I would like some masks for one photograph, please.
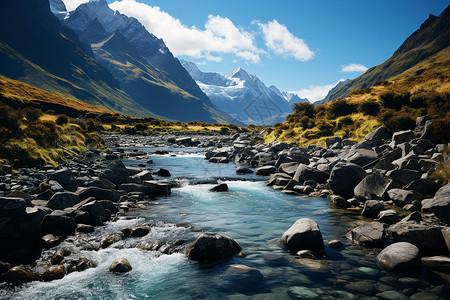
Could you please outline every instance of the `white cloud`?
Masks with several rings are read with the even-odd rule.
[[[333,87],[334,87],[340,82],[344,80],[343,78],[336,83],[319,86],[315,86],[311,85],[307,88],[297,91],[293,91],[289,92],[292,93],[296,94],[301,98],[306,98],[311,102],[315,102],[323,99]]]
[[[345,65],[340,66],[342,67],[341,72],[364,72],[368,70],[369,69],[365,66],[361,64],[357,64],[351,63],[353,64]]]
[[[277,20],[273,20],[268,22],[267,24],[259,23],[259,25],[263,32],[263,36],[265,40],[266,46],[279,55],[283,55],[289,57],[293,57],[300,61],[306,61],[312,59],[314,56],[314,52],[311,50],[309,48],[305,41],[295,36],[289,31],[285,25],[279,24]]]
[[[72,11],[76,9],[79,5],[90,1],[88,0],[63,0],[64,3],[66,7],[67,11]]]
[[[156,6],[151,6],[131,0],[114,1],[110,6],[113,10],[117,10],[126,15],[138,19],[146,28],[150,32],[163,39],[167,46],[176,56],[183,55],[215,61],[222,60],[221,54],[233,54],[245,60],[256,63],[260,61],[259,53],[262,53],[255,44],[254,38],[253,34],[236,27],[230,19],[219,16],[210,15],[205,24],[205,29],[199,29],[194,26],[190,27],[182,24],[180,20],[173,17]]]

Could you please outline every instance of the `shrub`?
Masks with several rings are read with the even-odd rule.
[[[292,106],[292,108],[296,114],[298,114],[302,116],[307,116],[311,118],[314,117],[315,113],[314,107],[311,103],[307,102],[302,102],[298,103],[294,103]]]
[[[380,95],[379,97],[384,107],[397,110],[401,109],[402,107],[406,105],[410,105],[410,95],[409,93],[399,94],[392,92],[387,92],[385,93]]]
[[[134,128],[135,130],[140,131],[144,131],[148,129],[148,126],[144,124],[140,123],[139,123],[135,125]]]
[[[410,113],[400,112],[402,113],[397,113],[395,114],[384,122],[385,127],[392,132],[401,131],[411,129],[411,130],[415,128],[415,121],[411,115]]]
[[[68,117],[64,115],[59,115],[61,116],[58,116],[55,122],[56,124],[60,125],[67,124],[69,120],[68,121]]]
[[[23,110],[26,119],[31,122],[36,121],[42,115],[42,111],[41,110],[30,107]]]
[[[306,129],[310,128],[314,126],[314,124],[313,120],[308,117],[309,116],[303,116],[305,117],[301,118],[299,122],[301,127],[305,130]]]
[[[230,131],[228,127],[221,127],[220,132],[221,134],[225,134],[225,135],[230,133]]]
[[[450,142],[450,117],[443,117],[445,118],[434,119],[433,118],[432,123],[430,128],[432,136],[433,142],[438,143],[442,143],[446,144]]]
[[[334,116],[343,116],[351,114],[355,112],[356,112],[356,105],[348,102],[348,101],[341,99],[342,100],[338,100],[334,101],[328,105],[327,109],[330,114]]]
[[[338,121],[338,126],[340,129],[344,125],[348,126],[353,124],[354,122],[351,116],[346,116],[342,118]]]
[[[380,112],[380,104],[374,99],[369,99],[365,101],[364,101],[358,105],[358,111],[366,115],[375,116]]]

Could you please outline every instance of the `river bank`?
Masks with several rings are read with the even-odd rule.
[[[280,264],[284,267],[292,263],[284,261],[285,257],[303,260],[304,264],[309,264],[308,270],[315,270],[310,278],[315,278],[316,272],[327,273],[334,268],[337,262],[340,266],[346,261],[338,258],[340,254],[346,256],[349,250],[354,253],[349,262],[355,263],[359,259],[359,268],[369,268],[373,270],[377,270],[376,261],[376,255],[386,242],[391,243],[389,239],[391,232],[386,225],[375,227],[378,231],[373,235],[373,230],[368,233],[364,233],[364,227],[356,230],[357,234],[349,235],[359,244],[372,247],[367,249],[347,242],[342,237],[347,232],[346,228],[358,226],[373,221],[372,217],[379,217],[377,216],[359,216],[365,210],[366,202],[361,197],[344,202],[335,196],[330,197],[333,206],[329,207],[329,200],[312,200],[324,198],[313,198],[337,192],[329,188],[321,179],[305,177],[305,171],[299,171],[298,180],[294,180],[298,170],[306,170],[316,176],[317,174],[326,177],[319,172],[328,173],[322,165],[327,163],[320,159],[326,158],[329,163],[332,157],[329,152],[339,155],[342,149],[321,149],[312,146],[307,150],[281,143],[266,146],[259,143],[258,137],[252,134],[243,134],[232,136],[222,136],[218,135],[208,136],[172,136],[152,137],[111,135],[106,138],[108,147],[115,150],[111,153],[97,158],[93,157],[98,153],[88,154],[85,160],[67,162],[65,166],[67,170],[55,170],[49,166],[36,170],[25,169],[16,174],[9,176],[5,175],[8,179],[1,182],[11,187],[20,188],[32,197],[28,198],[35,207],[25,206],[25,213],[20,207],[15,210],[13,218],[8,218],[9,222],[16,222],[23,219],[36,221],[41,213],[49,212],[54,216],[49,219],[61,219],[72,218],[76,220],[83,220],[81,224],[91,223],[96,234],[81,232],[92,228],[87,226],[79,226],[73,229],[78,232],[74,237],[68,231],[61,235],[70,235],[60,245],[52,247],[48,250],[44,250],[39,263],[33,266],[35,271],[40,268],[42,278],[44,273],[50,269],[61,264],[56,263],[52,266],[49,262],[57,251],[65,247],[79,249],[89,257],[83,257],[79,253],[75,253],[78,261],[69,255],[65,261],[63,253],[58,254],[63,257],[63,267],[70,270],[70,266],[66,266],[71,260],[74,265],[77,272],[76,266],[82,262],[89,267],[97,264],[97,268],[111,263],[107,258],[106,261],[98,261],[99,257],[92,257],[91,252],[103,253],[115,249],[131,249],[132,255],[140,257],[143,253],[135,253],[133,249],[146,250],[153,259],[172,253],[184,253],[190,244],[198,235],[199,227],[221,231],[238,240],[239,244],[243,244],[244,253],[248,255],[247,258],[231,258],[233,263],[251,265],[251,269],[244,272],[250,274],[248,278],[260,278],[260,272],[266,278],[270,278],[264,268],[271,264]],[[268,236],[269,247],[275,256],[271,258],[270,253],[262,253],[260,258],[256,253],[259,251],[246,243],[244,237],[254,233],[260,234],[256,225],[252,227],[251,223],[258,223],[256,218],[248,222],[246,233],[237,234],[235,226],[242,228],[242,224],[234,224],[231,229],[222,230],[228,227],[229,217],[227,210],[235,211],[227,206],[221,207],[222,203],[237,195],[246,196],[242,199],[252,199],[245,195],[255,193],[255,187],[264,192],[257,197],[263,198],[265,194],[275,195],[269,201],[282,197],[278,201],[279,206],[286,205],[286,201],[297,201],[298,207],[298,195],[308,195],[307,201],[311,206],[306,214],[299,212],[295,206],[288,206],[293,211],[292,215],[285,211],[279,215],[270,218],[272,223],[285,219],[278,227],[278,233]],[[327,242],[333,239],[340,239],[346,245],[340,250],[333,250],[330,245],[325,247],[326,257],[321,260],[306,258],[300,256],[309,254],[289,254],[275,241],[281,238],[281,233],[286,230],[300,217],[315,219],[317,213],[325,209],[338,216],[342,224],[318,220],[322,232]],[[387,208],[392,208],[394,212],[385,213],[389,218],[380,218],[377,223],[392,224],[392,220],[397,220],[403,227],[413,226],[411,218],[415,218],[413,231],[407,237],[421,237],[430,242],[430,232],[441,231],[445,224],[430,213],[419,213],[423,221],[417,222],[417,212],[412,214],[405,210],[400,210],[394,206],[395,202],[390,199],[386,199],[384,194],[380,198],[381,204]],[[68,206],[63,209],[56,209],[50,212],[49,202],[37,202],[48,189],[43,190],[38,186],[46,180],[52,193],[56,185],[53,179],[65,190],[66,196],[69,195],[74,202],[78,202],[78,198],[67,191],[74,190],[74,182],[78,185],[74,194],[79,196],[81,201],[74,206],[70,200],[64,200]],[[223,200],[218,202],[214,202],[214,206],[218,206],[222,208],[221,218],[227,221],[220,226],[217,222],[217,210],[208,211],[212,214],[207,218],[207,209],[205,214],[196,218],[200,210],[204,210],[210,206],[186,207],[184,202],[179,199],[190,199],[187,203],[194,203],[198,199],[203,197]],[[349,278],[343,277],[344,283],[338,287],[348,293],[358,296],[385,292],[378,287],[374,291],[366,286],[366,290],[362,292],[352,286],[344,288],[355,276],[366,276],[360,274],[353,266],[343,273],[350,273]],[[314,290],[308,290],[307,287],[316,285],[314,284],[307,285],[300,289],[298,284],[292,284],[285,285],[285,290],[282,294],[291,297],[297,297],[303,293],[314,293],[316,297],[323,298],[331,291],[321,286],[321,292]],[[229,181],[225,182],[229,188],[229,193],[211,195],[209,191],[219,179],[226,180],[238,178],[246,181],[241,183],[245,186]],[[15,255],[15,259],[29,258],[32,253],[37,257],[37,247],[23,247],[18,251],[21,255]],[[137,236],[126,238],[127,234],[119,230],[124,228],[147,234],[141,237]],[[273,193],[264,186],[262,182],[252,182],[268,178],[261,175],[270,176],[268,184],[276,188]],[[103,221],[107,221],[106,226],[100,226],[99,218],[89,219],[85,215],[91,213],[96,216],[102,215]],[[431,277],[434,282],[443,282],[424,268],[421,276]],[[61,230],[62,226],[47,226],[45,232],[38,233],[42,235],[49,230]],[[264,216],[268,208],[263,205],[256,215]],[[442,260],[445,254],[445,249],[441,247],[436,249]],[[127,167],[121,165],[117,159],[122,156],[129,157],[123,160]],[[30,238],[30,244],[36,245],[38,234],[36,230],[34,240]],[[236,207],[236,214],[232,219],[239,219],[239,213],[242,208]],[[185,211],[179,211],[176,215],[174,206],[184,207]],[[237,272],[235,266],[227,272],[242,273],[242,267]],[[305,168],[298,160],[305,162],[307,157],[309,168]],[[244,175],[235,175],[238,167],[238,173],[256,172],[257,176],[251,173]],[[99,209],[101,205],[104,213],[94,212],[93,206]],[[245,279],[242,289],[249,288],[248,279]],[[429,293],[435,286],[427,284],[426,292]],[[184,159],[181,168],[176,161],[179,157]],[[67,174],[69,169],[75,181],[71,180],[71,176],[64,176],[60,174]],[[237,161],[250,167],[235,165],[232,161]],[[356,240],[355,236],[364,237],[366,242]],[[126,211],[128,216],[133,215],[138,218],[123,218]],[[251,211],[244,210],[242,215],[252,215]],[[111,185],[106,186],[107,180],[115,184],[114,189]],[[24,204],[28,203],[26,194],[16,195],[25,197]],[[27,223],[26,229],[33,228],[33,223]],[[376,174],[370,166],[371,171],[365,177]],[[367,262],[363,258],[365,252],[369,254]],[[376,278],[386,274],[377,271]],[[405,294],[414,295],[419,291],[411,291]],[[61,233],[56,231],[52,233],[57,238]],[[263,268],[259,273],[255,271],[255,267]],[[156,214],[155,219],[149,220],[149,216]],[[256,262],[263,257],[264,264]],[[235,285],[236,274],[231,276]],[[134,181],[126,183],[120,182],[128,176],[125,181]],[[170,232],[167,236],[157,233]],[[376,242],[372,236],[380,237]],[[368,238],[374,244],[366,243]],[[161,167],[170,172],[160,171]],[[198,184],[198,189],[194,188],[193,184]],[[172,254],[168,257],[177,256],[179,254]],[[74,276],[73,272],[65,277]],[[10,239],[8,243],[13,243],[14,239]],[[109,217],[115,222],[108,222]],[[131,258],[131,265],[136,268]],[[351,178],[351,176],[343,176],[343,178]],[[2,192],[6,195],[10,190]],[[276,190],[284,190],[282,194]],[[165,207],[169,207],[168,211],[164,211]],[[93,235],[87,239],[85,235]],[[210,159],[204,160],[203,155]],[[49,199],[56,196],[55,192]],[[62,201],[52,201],[60,204]],[[441,268],[443,263],[437,263]],[[289,167],[296,172],[289,171]],[[163,176],[171,174],[169,178]],[[57,182],[58,178],[65,178]],[[402,221],[402,217],[409,218]],[[90,200],[88,196],[95,197]],[[257,288],[252,293],[258,292]],[[355,200],[359,200],[357,206]],[[181,226],[182,222],[187,226]],[[333,230],[333,227],[341,228]],[[344,144],[348,141],[339,142]],[[97,202],[100,206],[92,203]],[[84,258],[89,260],[80,261]],[[336,167],[334,163],[331,168]],[[265,290],[261,288],[260,293]],[[166,195],[172,192],[171,196]],[[374,281],[373,277],[369,282]],[[152,168],[152,170],[142,170]],[[201,281],[201,277],[196,280]],[[422,290],[424,286],[420,284]],[[216,164],[212,162],[221,162]],[[285,229],[280,232],[281,228]],[[352,166],[352,170],[356,167]],[[439,297],[439,293],[435,294]]]

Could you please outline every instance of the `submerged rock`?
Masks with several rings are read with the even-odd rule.
[[[412,244],[407,242],[399,242],[388,246],[379,253],[377,257],[377,262],[378,266],[384,270],[416,275],[420,274],[421,268],[421,254],[419,248]]]
[[[116,273],[124,273],[128,272],[132,270],[132,267],[128,260],[124,258],[120,258],[120,259],[114,261],[111,266],[110,265],[109,271]]]
[[[229,237],[218,234],[206,232],[200,235],[189,247],[186,252],[186,255],[192,260],[204,263],[230,257],[238,253],[242,250],[238,243]]]
[[[296,253],[301,250],[324,250],[324,245],[323,238],[317,223],[310,219],[304,218],[298,220],[282,235],[281,239],[281,243],[285,245],[288,250]]]

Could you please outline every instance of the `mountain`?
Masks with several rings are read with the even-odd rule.
[[[264,84],[256,75],[249,73],[241,68],[236,69],[235,71],[225,76],[221,74],[212,72],[206,73],[199,70],[195,63],[183,61],[181,61],[182,65],[196,81],[200,87],[208,96],[214,104],[229,114],[247,124],[270,125],[284,120],[286,115],[292,112],[291,104],[286,100],[281,92],[275,87],[268,88]]]
[[[345,80],[341,80],[329,91],[324,99],[319,101],[317,101],[313,104],[316,105],[324,104],[326,103],[325,100],[326,99],[332,95],[334,95],[340,88],[342,86],[352,81],[351,79],[347,79]]]
[[[290,104],[304,102],[308,102],[310,101],[306,98],[300,98],[297,94],[289,92],[282,92],[283,97],[290,103],[292,103]]]
[[[434,67],[442,67],[436,61],[436,57],[449,57],[444,52],[448,54],[450,43],[450,5],[438,17],[431,15],[411,36],[410,35],[388,60],[381,64],[371,68],[362,75],[341,86],[331,93],[331,91],[320,103],[327,103],[340,97],[343,97],[356,90],[372,86],[377,82],[387,80],[399,75],[420,64],[428,68],[422,68],[422,71],[418,70],[419,74]]]
[[[56,17],[51,13],[49,0],[37,0],[31,1],[21,0],[5,1],[0,12],[0,64],[0,75],[27,83],[37,87],[63,96],[77,99],[121,113],[138,116],[152,116],[152,114],[143,107],[137,104],[133,99],[120,89],[119,83],[108,70],[103,67],[85,52],[76,34],[68,28],[62,26]]]
[[[91,0],[90,2],[82,4],[74,11],[69,13],[63,22],[77,33],[83,43],[89,44],[93,51],[95,58],[117,78],[122,88],[138,103],[147,109],[157,114],[174,120],[185,121],[201,121],[211,123],[219,122],[224,123],[237,123],[235,120],[214,105],[170,51],[162,41],[149,32],[145,28],[137,19],[129,17],[111,9],[105,0]]]

